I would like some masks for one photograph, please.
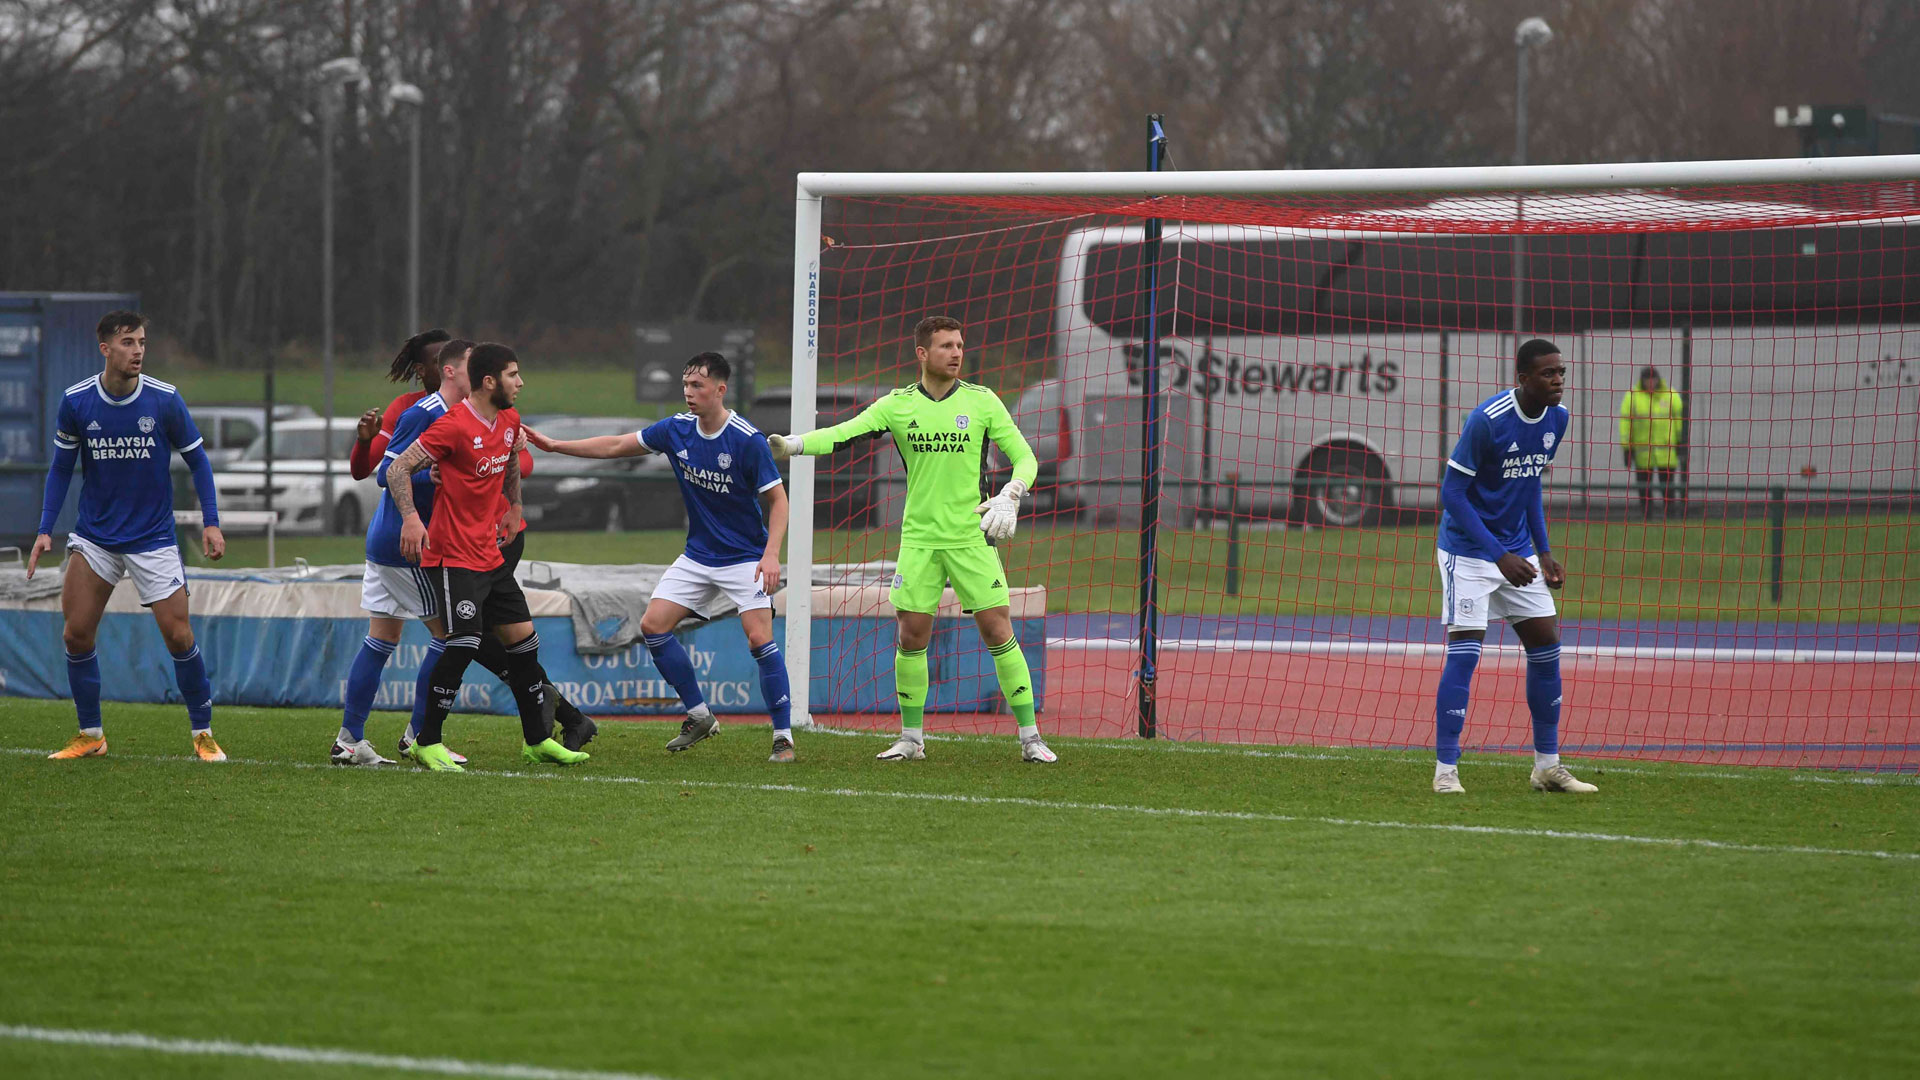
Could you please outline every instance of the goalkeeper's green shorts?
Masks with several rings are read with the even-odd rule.
[[[1010,605],[1010,592],[1003,567],[994,548],[984,544],[953,549],[901,546],[889,599],[897,610],[928,614],[937,613],[944,589],[950,582],[964,610],[971,613]]]

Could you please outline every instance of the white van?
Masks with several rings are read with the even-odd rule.
[[[1512,383],[1511,239],[1505,236],[1342,232],[1169,224],[1163,242],[1158,324],[1164,424],[1163,519],[1176,525],[1225,507],[1230,483],[1243,513],[1340,526],[1376,525],[1398,508],[1436,508],[1440,470],[1468,410]],[[1915,493],[1920,481],[1920,228],[1877,224],[1703,233],[1577,233],[1528,239],[1532,290],[1522,324],[1560,345],[1571,366],[1565,405],[1574,413],[1570,444],[1547,474],[1548,495],[1562,505],[1629,487],[1615,435],[1621,399],[1649,364],[1688,399],[1687,468],[1693,499],[1762,501],[1779,484],[1803,498],[1816,494]],[[1138,508],[1146,310],[1141,289],[1142,227],[1084,229],[1066,236],[1059,263],[1050,379],[1028,386],[1014,411],[1063,507]]]

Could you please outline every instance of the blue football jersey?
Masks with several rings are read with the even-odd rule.
[[[383,491],[381,500],[368,527],[365,549],[366,561],[385,566],[414,566],[401,554],[399,542],[403,520],[390,491]],[[426,395],[402,412],[390,437],[383,460],[376,465],[376,473],[383,476],[386,468],[412,445],[424,431],[445,414],[448,407],[444,398],[437,392]],[[413,485],[413,503],[424,525],[430,522],[435,491],[434,484],[418,478]]]
[[[672,463],[683,494],[689,523],[686,556],[696,563],[717,568],[760,560],[769,538],[758,495],[782,482],[764,435],[738,414],[732,414],[717,434],[709,435],[700,430],[698,418],[688,412],[656,422],[637,434],[642,444],[651,451],[666,456]]]
[[[1536,553],[1527,515],[1541,500],[1541,476],[1561,445],[1570,421],[1570,411],[1558,404],[1531,418],[1524,416],[1511,389],[1489,398],[1473,410],[1447,463],[1449,468],[1469,476],[1468,501],[1503,550],[1525,557]],[[1471,534],[1444,510],[1438,534],[1438,548],[1451,554],[1480,557]]]
[[[54,440],[60,449],[76,450],[83,479],[75,533],[109,551],[125,555],[176,546],[170,461],[174,452],[185,453],[201,446],[202,440],[176,387],[147,375],[140,375],[132,394],[117,400],[108,395],[98,375],[68,387],[58,410]]]

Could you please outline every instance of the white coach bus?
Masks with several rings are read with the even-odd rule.
[[[1512,382],[1511,238],[1505,236],[1338,232],[1169,224],[1163,241],[1158,316],[1165,429],[1163,491],[1172,524],[1224,506],[1231,475],[1242,512],[1334,525],[1374,525],[1396,508],[1435,508],[1443,460],[1470,408]],[[1800,496],[1915,493],[1920,477],[1920,226],[1875,224],[1712,232],[1533,235],[1527,242],[1532,294],[1521,318],[1527,335],[1554,339],[1569,360],[1570,444],[1547,474],[1551,499],[1598,499],[1631,485],[1616,438],[1620,400],[1650,365],[1688,401],[1686,472],[1692,500],[1758,501],[1779,484]],[[1138,502],[1146,317],[1141,289],[1142,227],[1079,230],[1065,238],[1058,270],[1051,377],[1026,389],[1015,411],[1060,506],[1119,511]],[[1530,218],[1583,212],[1576,197],[1547,197],[1527,203]]]

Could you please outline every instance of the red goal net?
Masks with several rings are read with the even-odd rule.
[[[1229,743],[1427,748],[1444,645],[1434,541],[1443,464],[1470,409],[1510,386],[1517,341],[1544,336],[1567,358],[1570,429],[1545,478],[1548,531],[1570,578],[1560,596],[1567,754],[1909,771],[1920,765],[1920,526],[1920,225],[1915,184],[1834,183],[1660,190],[1280,197],[928,197],[824,200],[819,301],[819,427],[917,378],[911,328],[926,314],[951,314],[967,326],[967,378],[1000,392],[1041,462],[1040,480],[1001,556],[1012,579],[1016,631],[1039,683],[1042,729],[1072,736],[1140,733],[1142,671],[1151,669],[1154,735]],[[814,525],[810,710],[819,723],[893,727],[891,575],[905,486],[899,455],[884,437],[819,460]],[[953,602],[936,622],[928,725],[935,731],[1011,731],[973,622]],[[1509,628],[1494,626],[1477,675],[1464,738],[1469,752],[1529,749],[1522,654]],[[1157,587],[1142,601],[1144,530],[1155,539]]]

